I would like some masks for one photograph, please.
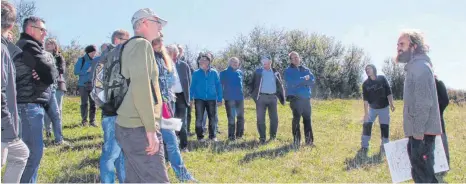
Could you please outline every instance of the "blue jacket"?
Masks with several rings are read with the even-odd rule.
[[[287,96],[297,96],[302,98],[306,98],[310,99],[311,97],[311,87],[313,86],[315,79],[314,75],[313,75],[307,67],[301,66],[297,67],[291,64],[288,68],[285,69],[284,74],[286,92]],[[307,75],[311,76],[309,80],[305,80],[304,76],[306,76]]]
[[[205,70],[199,69],[197,70],[193,73],[191,86],[190,89],[190,93],[191,99],[208,100],[216,100],[217,102],[221,102],[223,97],[222,88],[221,86],[218,72],[215,69],[211,68],[206,72],[203,71]]]
[[[243,72],[239,69],[236,70],[230,67],[228,67],[228,68],[221,72],[220,75],[220,79],[222,86],[224,100],[244,100],[243,89]]]
[[[91,79],[90,74],[92,72],[86,72],[91,68],[93,60],[90,58],[88,54],[83,55],[85,56],[79,58],[74,67],[74,73],[76,76],[77,74],[79,78],[78,81],[78,86],[85,86],[86,81],[87,82],[91,82],[90,79]],[[85,61],[83,65],[83,57]]]

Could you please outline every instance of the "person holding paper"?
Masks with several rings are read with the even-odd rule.
[[[170,104],[175,101],[175,94],[172,90],[174,85],[175,85],[174,68],[175,67],[167,51],[164,46],[162,37],[158,37],[152,41],[152,45],[155,52],[155,57],[159,71],[159,82],[163,105],[162,106],[162,119],[169,119],[174,116],[173,109]],[[171,164],[171,167],[174,171],[177,178],[182,182],[191,182],[196,181],[187,170],[183,162],[178,145],[177,137],[174,130],[166,128],[162,122],[161,132],[163,140],[166,147],[167,152],[166,153]]]
[[[434,167],[434,153],[435,137],[442,134],[439,106],[433,71],[430,65],[431,62],[429,56],[427,56],[429,49],[424,40],[422,33],[416,30],[404,30],[401,34],[398,40],[397,47],[398,54],[395,60],[399,63],[406,63],[405,69],[406,73],[404,85],[403,98],[404,103],[403,118],[403,124],[405,136],[409,138],[407,149],[412,167],[411,170],[413,180],[417,183],[437,183],[438,181],[435,176]]]

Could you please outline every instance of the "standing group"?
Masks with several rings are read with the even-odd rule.
[[[101,54],[97,57],[97,48],[91,45],[85,48],[85,55],[78,59],[74,67],[74,74],[79,76],[78,85],[81,98],[81,125],[97,126],[95,120],[96,105],[102,109],[102,125],[104,136],[100,166],[101,182],[113,182],[116,174],[120,182],[151,182],[164,183],[169,182],[165,162],[169,161],[179,181],[196,181],[186,168],[180,153],[188,150],[189,123],[190,107],[195,109],[195,131],[198,141],[205,141],[207,115],[209,121],[208,130],[208,140],[217,141],[218,107],[224,103],[228,120],[228,139],[232,141],[243,138],[245,130],[243,83],[243,74],[240,68],[241,62],[236,56],[228,59],[229,67],[220,73],[211,66],[213,55],[209,53],[200,53],[197,59],[198,70],[194,70],[184,59],[181,45],[165,46],[161,30],[168,23],[148,8],[139,10],[132,16],[133,38],[124,30],[117,30],[112,34],[111,43],[102,45]],[[37,17],[25,18],[19,41],[15,45],[7,38],[14,25],[17,10],[9,3],[2,1],[2,166],[8,160],[4,182],[36,183],[44,147],[42,131],[45,121],[46,125],[46,137],[51,137],[52,128],[56,144],[67,144],[63,139],[61,124],[61,104],[66,85],[63,75],[66,69],[65,62],[60,54],[57,42],[53,39],[44,40],[47,35],[44,20]],[[437,182],[433,173],[433,147],[435,136],[444,133],[443,111],[448,103],[444,103],[444,93],[436,83],[423,38],[418,32],[404,32],[398,40],[398,62],[407,63],[405,68],[407,72],[404,93],[404,131],[409,140],[408,150],[413,167],[412,171],[414,182]],[[304,127],[304,143],[313,147],[314,139],[311,123],[311,91],[315,78],[308,68],[302,65],[298,52],[291,52],[288,56],[290,63],[282,75],[273,67],[271,58],[266,56],[261,57],[262,67],[255,70],[249,87],[256,106],[257,126],[260,143],[266,143],[266,111],[270,121],[269,140],[273,141],[277,135],[279,118],[277,110],[278,100],[283,106],[288,100],[293,115],[292,132],[296,148],[301,144],[300,122],[302,116]],[[363,83],[364,110],[365,114],[361,142],[363,151],[368,149],[372,125],[378,115],[383,143],[389,142],[389,107],[395,110],[389,84],[383,76],[377,76],[376,66],[368,65],[365,70],[369,78]],[[176,130],[164,124],[172,118],[182,119],[181,130]]]

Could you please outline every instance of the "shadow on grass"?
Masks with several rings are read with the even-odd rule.
[[[357,169],[372,165],[374,165],[383,163],[383,156],[384,154],[380,152],[377,154],[370,157],[367,156],[367,150],[365,151],[361,149],[360,149],[356,154],[354,158],[347,158],[345,161],[346,167],[346,171],[349,171],[353,169]]]
[[[220,144],[215,144],[215,145],[211,147],[213,153],[222,153],[231,151],[236,150],[244,150],[258,148],[260,144],[259,143],[257,140],[251,140],[249,141],[244,141],[242,142],[238,141],[234,142],[230,141],[225,141]]]
[[[100,183],[100,177],[98,173],[81,173],[77,174],[67,175],[62,175],[59,177],[55,178],[55,179],[53,183]]]
[[[63,126],[63,129],[72,129],[82,127],[82,125],[80,124],[69,124],[71,125],[67,125]]]
[[[286,145],[273,149],[267,150],[246,154],[244,158],[238,162],[240,162],[240,164],[245,163],[247,163],[259,158],[268,158],[273,159],[279,157],[285,156],[286,154],[292,150],[293,150],[293,146],[291,145]]]
[[[99,168],[100,164],[100,160],[99,156],[98,158],[92,158],[86,157],[86,158],[82,160],[79,164],[75,166],[77,170],[78,169],[79,170],[84,168],[90,166],[94,168]]]
[[[194,151],[201,149],[203,149],[210,148],[212,152],[217,153],[222,153],[231,151],[235,150],[239,150],[252,149],[256,148],[260,145],[258,141],[254,140],[246,141],[232,141],[227,140],[223,141],[212,142],[208,141],[204,142],[194,141],[188,141],[188,149]]]
[[[81,141],[90,140],[99,139],[97,138],[102,138],[102,136],[100,135],[85,135],[87,136],[83,136],[75,138],[65,138],[65,140],[70,142],[73,143]]]
[[[96,151],[100,151],[102,146],[101,143],[95,143],[93,144],[77,145],[75,145],[63,147],[60,148],[60,152],[79,151],[82,151],[88,149],[94,150]]]
[[[81,160],[78,164],[68,165],[64,167],[61,170],[65,173],[60,175],[52,181],[55,183],[100,183],[100,176],[98,172],[89,171],[88,167],[92,168],[96,168],[98,170],[100,166],[100,157],[94,158],[85,157],[85,158]],[[83,147],[92,147],[90,146],[80,146]],[[84,149],[88,149],[90,148],[86,148]]]

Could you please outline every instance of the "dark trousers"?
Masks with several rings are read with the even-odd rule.
[[[270,121],[270,138],[273,139],[277,136],[276,135],[278,128],[278,123],[277,102],[277,97],[273,94],[260,94],[259,98],[256,102],[256,110],[257,122],[257,126],[261,141],[265,141],[266,139],[266,131],[265,116],[267,109]]]
[[[147,155],[147,152],[145,150],[148,145],[148,142],[145,129],[144,127],[132,128],[126,128],[115,124],[115,135],[118,142],[124,154],[125,166],[125,183],[169,183],[169,180],[166,168],[165,167],[164,149],[162,136],[160,132],[157,132],[156,135],[160,142],[159,146],[159,150],[156,154],[152,155]]]
[[[417,140],[412,137],[409,137],[409,141],[407,146],[409,157],[412,167],[411,169],[412,177],[415,183],[439,183],[435,176],[434,167],[433,169],[434,163],[434,159],[435,135],[425,135],[423,140]]]
[[[209,133],[209,139],[213,139],[216,138],[217,128],[218,119],[217,118],[217,110],[216,105],[217,107],[217,102],[214,100],[200,100],[196,99],[195,102],[196,122],[196,132],[198,140],[200,140],[204,138],[204,130],[202,125],[203,115],[204,117],[204,112],[207,111],[209,122],[209,127],[208,125]]]
[[[300,126],[300,121],[301,117],[303,118],[304,132],[305,139],[305,143],[308,144],[312,143],[314,140],[311,122],[311,106],[310,99],[308,99],[296,97],[290,103],[290,107],[292,111],[293,116],[292,123],[292,132],[294,139],[294,143],[296,144],[300,144],[301,139]]]
[[[79,86],[79,91],[81,99],[81,104],[80,109],[81,107],[81,112],[82,122],[83,124],[87,122],[88,110],[88,101],[89,103],[89,120],[92,124],[93,123],[95,122],[96,106],[94,101],[90,96],[90,94],[91,90],[88,90],[87,87],[83,86]]]
[[[187,108],[187,132],[189,133],[191,132],[191,128],[190,124],[191,126],[191,123],[192,115],[191,117],[192,109],[190,105],[188,105]]]
[[[228,121],[228,135],[229,139],[241,138],[244,134],[244,101],[242,100],[225,100],[225,107],[227,115]],[[235,121],[235,117],[236,119],[236,124]]]
[[[181,93],[176,93],[175,112],[175,117],[181,119],[183,124],[182,125],[181,129],[179,132],[180,143],[179,145],[180,149],[183,149],[187,147],[188,143],[188,139],[187,122],[187,109],[188,105],[186,103],[185,97],[183,92]]]

